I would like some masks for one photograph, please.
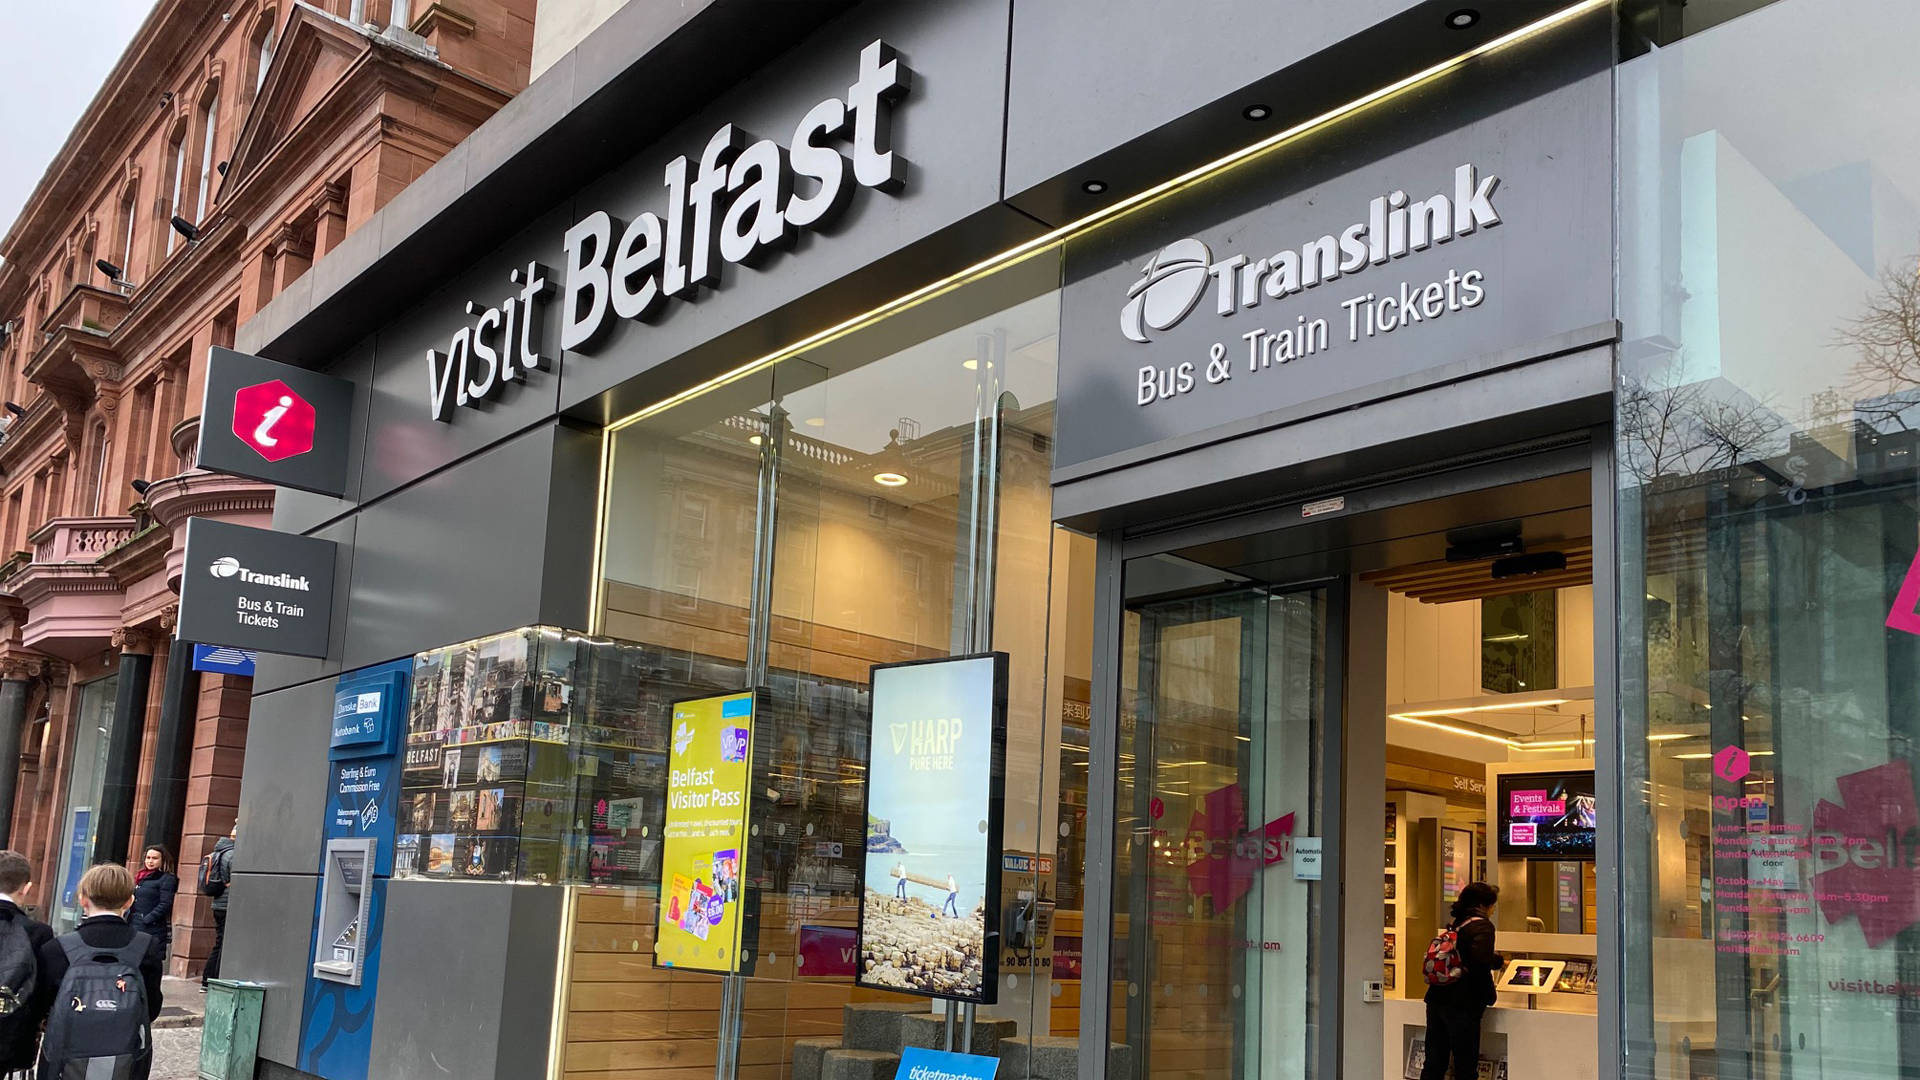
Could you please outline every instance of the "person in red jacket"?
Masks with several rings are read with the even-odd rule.
[[[1499,897],[1498,887],[1484,882],[1472,882],[1465,886],[1451,909],[1451,924],[1457,939],[1457,950],[1465,969],[1464,976],[1450,983],[1429,985],[1425,995],[1427,1018],[1425,1057],[1420,1080],[1443,1080],[1451,1063],[1454,1080],[1473,1080],[1477,1077],[1482,1020],[1486,1009],[1498,1000],[1493,975],[1505,962],[1495,950],[1495,929],[1489,917]]]

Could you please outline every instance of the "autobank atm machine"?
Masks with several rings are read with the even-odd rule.
[[[343,674],[336,684],[330,726],[326,815],[308,975],[303,1000],[299,1068],[327,1080],[363,1080],[367,1075],[378,979],[382,916],[387,884],[391,876],[402,770],[400,756],[410,688],[411,659]]]

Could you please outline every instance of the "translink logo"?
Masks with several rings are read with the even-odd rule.
[[[273,586],[303,592],[311,591],[307,577],[283,573],[279,574],[262,574],[244,568],[235,557],[225,556],[215,560],[209,567],[209,572],[216,578],[232,578],[237,576],[245,584]]]

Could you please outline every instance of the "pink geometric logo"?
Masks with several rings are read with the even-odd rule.
[[[1215,912],[1224,911],[1250,891],[1260,868],[1287,859],[1291,849],[1296,817],[1292,811],[1268,822],[1256,832],[1248,829],[1244,793],[1238,782],[1210,792],[1191,815],[1184,846],[1190,859],[1186,867],[1190,890],[1197,897],[1211,897]]]
[[[1920,922],[1920,868],[1913,865],[1911,844],[1920,825],[1911,766],[1904,760],[1897,760],[1836,779],[1840,803],[1819,799],[1814,808],[1814,830],[1809,853],[1814,864],[1813,893],[1829,925],[1850,917],[1856,918],[1869,947],[1878,947]]]
[[[1751,771],[1750,754],[1740,747],[1729,745],[1713,756],[1713,771],[1716,776],[1727,782],[1737,782],[1748,776]]]
[[[1917,553],[1907,571],[1885,623],[1887,627],[1920,636],[1920,612],[1916,612],[1916,607],[1920,605],[1920,553]]]

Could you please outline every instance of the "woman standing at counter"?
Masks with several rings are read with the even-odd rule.
[[[1451,1063],[1454,1080],[1473,1080],[1477,1076],[1482,1019],[1486,1009],[1497,1001],[1493,973],[1505,963],[1495,950],[1495,928],[1488,918],[1500,894],[1497,886],[1477,881],[1466,884],[1451,909],[1452,922],[1428,950],[1426,973],[1429,983],[1424,999],[1427,1007],[1427,1032],[1421,1080],[1443,1080]],[[1453,959],[1440,960],[1438,954],[1453,953]],[[1448,931],[1452,936],[1451,948],[1446,948]]]

